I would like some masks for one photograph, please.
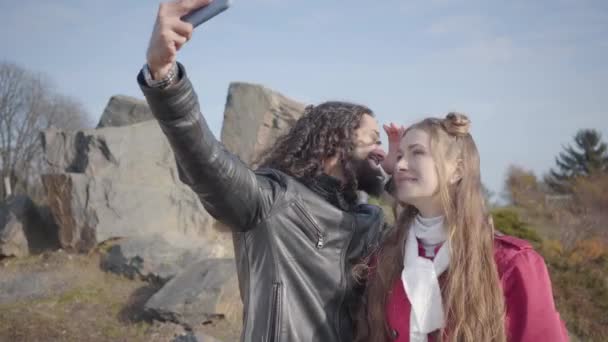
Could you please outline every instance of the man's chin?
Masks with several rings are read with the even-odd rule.
[[[384,177],[381,173],[376,176],[369,176],[368,175],[369,179],[364,179],[359,181],[359,190],[366,192],[369,196],[379,197],[384,191]]]
[[[358,190],[366,192],[368,195],[377,197],[383,193],[385,181],[387,178],[386,174],[379,165],[373,163],[367,159],[365,160],[359,160],[355,162],[356,175],[358,184]]]

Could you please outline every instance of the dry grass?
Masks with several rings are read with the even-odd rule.
[[[66,284],[59,290],[53,289],[34,298],[22,298],[0,304],[0,341],[20,342],[87,341],[96,342],[115,341],[171,341],[176,334],[183,332],[181,327],[171,324],[154,323],[146,319],[142,309],[145,302],[158,288],[140,280],[131,280],[101,271],[99,267],[99,258],[97,254],[88,255],[71,255],[61,252],[57,252],[21,259],[3,260],[0,269],[0,283],[21,274],[41,272],[55,274]],[[236,340],[239,332],[226,322],[202,327],[200,330],[219,337],[224,337],[226,342]]]

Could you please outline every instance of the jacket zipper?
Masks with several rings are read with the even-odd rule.
[[[280,342],[280,331],[282,303],[281,302],[281,283],[273,283],[272,296],[271,321],[271,326],[269,332],[269,342]]]
[[[349,286],[349,276],[348,271],[346,268],[346,259],[350,245],[352,241],[356,226],[355,218],[353,216],[351,223],[351,233],[345,247],[342,251],[341,260],[341,270],[343,283],[342,286],[340,300],[336,313],[336,319],[337,333],[339,338],[339,342],[342,342],[341,335],[342,327],[341,312],[343,307],[348,286]]]
[[[325,237],[321,230],[318,226],[314,220],[296,201],[290,203],[294,207],[299,216],[305,220],[309,223],[305,228],[309,230],[314,230],[313,234],[315,235],[316,243],[315,245],[317,249],[323,248],[325,243]],[[312,229],[308,228],[312,226]]]

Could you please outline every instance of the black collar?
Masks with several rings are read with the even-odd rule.
[[[313,191],[335,206],[345,211],[348,211],[356,205],[357,194],[355,193],[348,197],[340,180],[326,174],[322,174],[315,177],[302,179],[301,181]]]

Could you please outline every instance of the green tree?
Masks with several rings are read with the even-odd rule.
[[[602,140],[601,134],[597,131],[593,129],[583,129],[578,132],[574,138],[575,145],[567,145],[561,153],[556,158],[556,168],[550,170],[549,174],[545,176],[545,183],[554,191],[560,193],[571,193],[572,182],[575,178],[583,176],[585,177],[598,172],[608,172],[608,147]]]

